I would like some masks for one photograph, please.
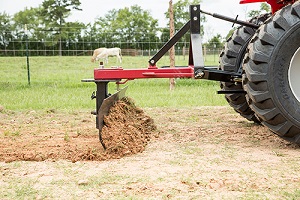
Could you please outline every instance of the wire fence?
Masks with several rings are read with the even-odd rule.
[[[28,46],[28,55],[31,56],[90,56],[93,54],[94,48],[98,43],[88,42],[90,41],[74,43],[75,48],[72,47],[64,42],[62,44],[58,44],[50,46],[46,46],[45,42],[29,41],[26,43],[26,41],[12,41],[12,43],[18,43],[18,46],[21,46],[23,48],[16,49],[12,48],[16,45],[11,44],[9,48],[0,49],[0,56],[26,56],[27,50],[26,45]],[[135,44],[136,48],[126,48],[126,43],[120,43],[105,43],[97,47],[116,47],[123,46],[122,51],[122,56],[153,56],[164,44],[160,42],[151,42],[153,47],[154,46],[158,47],[154,49],[145,48],[139,43]],[[175,54],[182,56],[188,56],[189,52],[189,43],[177,43],[175,46]],[[213,55],[214,58],[218,57],[222,49],[213,47],[209,48],[210,47],[203,46],[203,51],[204,57],[208,57],[212,58]],[[132,42],[129,46],[128,47],[132,46]],[[80,48],[76,48],[77,45]],[[168,52],[165,54],[168,55]]]
[[[28,51],[29,56],[89,56],[93,54],[93,50],[97,48],[104,47],[108,48],[117,47],[122,48],[122,55],[127,56],[152,56],[162,47],[169,38],[169,33],[153,34],[155,33],[135,33],[131,36],[117,35],[117,33],[100,33],[93,35],[80,32],[64,32],[60,34],[57,34],[53,32],[37,31],[28,35],[23,31],[19,32],[2,32],[0,35],[0,56],[26,56]],[[188,55],[189,37],[187,34],[176,43],[175,48],[176,55]],[[214,44],[210,43],[209,45],[203,45],[203,49],[204,55],[218,55],[221,50],[220,48],[220,44]]]

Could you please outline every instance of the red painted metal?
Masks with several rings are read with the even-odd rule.
[[[258,2],[266,2],[269,0],[241,0],[240,3],[241,4],[253,3]]]
[[[270,0],[241,0],[240,3],[240,4],[251,3],[262,2],[266,2]],[[277,0],[275,0],[275,1],[276,1]]]
[[[272,9],[272,13],[274,13],[279,10],[285,6],[290,3],[292,3],[295,1],[291,0],[241,0],[240,3],[241,4],[253,3],[258,2],[265,2],[269,4],[270,4],[270,5]]]
[[[194,70],[193,66],[184,67],[168,68],[158,68],[154,66],[150,66],[150,67],[142,69],[132,69],[114,68],[94,69],[94,79],[97,80],[117,80],[121,79],[132,80],[136,79],[155,78],[192,78],[194,75]]]

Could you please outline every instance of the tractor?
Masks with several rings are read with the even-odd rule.
[[[108,82],[115,82],[118,86],[130,80],[150,78],[183,78],[204,79],[219,81],[221,86],[219,94],[223,94],[231,107],[243,117],[256,123],[263,124],[280,137],[293,143],[300,145],[300,26],[300,1],[294,0],[241,0],[240,4],[260,2],[266,2],[271,6],[272,12],[255,17],[247,22],[238,19],[204,11],[197,5],[190,5],[190,19],[148,62],[150,67],[143,69],[124,69],[120,67],[108,68],[94,68],[94,79],[84,79],[83,82],[96,82],[97,91],[93,93],[92,99],[96,98],[96,110],[92,112],[96,117],[96,126],[99,130],[99,139],[102,144],[101,130],[104,125],[103,119],[108,113],[111,106],[119,99],[125,95],[126,87],[112,95],[108,93]],[[227,41],[220,55],[219,64],[216,69],[211,67],[204,66],[200,30],[200,14],[209,15],[239,25]],[[190,41],[188,65],[172,68],[166,66],[158,68],[155,64],[186,32],[190,32]]]

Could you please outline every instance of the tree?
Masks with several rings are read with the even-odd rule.
[[[118,43],[121,48],[154,48],[154,44],[150,42],[156,39],[156,33],[158,25],[158,20],[154,19],[151,15],[149,11],[145,11],[139,5],[135,5],[130,7],[126,7],[118,10],[114,9],[108,12],[105,17],[101,17],[97,19],[94,25],[94,30],[101,30],[99,33],[99,37],[105,39],[106,43],[110,39],[111,44]]]
[[[261,3],[260,8],[259,10],[252,10],[249,12],[248,12],[247,16],[252,19],[265,13],[267,13],[271,12],[271,8],[270,8],[269,4],[265,3]],[[228,34],[227,34],[225,38],[226,40],[230,37],[231,37],[233,33],[237,28],[234,28],[230,30]]]
[[[0,13],[0,31],[1,29],[0,36],[0,47],[5,50],[5,55],[6,53],[6,47],[8,46],[10,39],[11,41],[12,36],[11,29],[12,31],[11,16],[4,12],[5,13]]]
[[[248,17],[253,18],[258,16],[264,13],[268,13],[271,12],[271,8],[270,8],[269,4],[265,3],[261,3],[260,8],[259,10],[252,10],[248,13]]]
[[[82,38],[84,40],[85,37],[81,34],[82,32],[86,27],[84,23],[78,22],[67,22],[62,29],[62,33],[61,38],[63,38],[64,43],[62,45],[62,49],[72,50],[85,49],[84,45],[83,46],[76,44],[79,42],[80,42]],[[85,43],[83,42],[80,44],[84,44]],[[87,44],[88,46],[90,45],[88,44]],[[88,39],[87,41],[89,41]]]
[[[174,13],[174,18],[175,30],[177,30],[177,31],[186,23],[190,20],[190,16],[189,7],[191,5],[200,4],[201,0],[179,0],[173,5]],[[165,29],[162,29],[161,41],[165,42],[166,41],[170,38],[168,38],[169,29],[167,28],[163,28]],[[178,46],[181,47],[185,46],[187,41],[189,41],[189,35],[187,34],[179,41]],[[202,23],[206,21],[205,17],[206,16],[202,15],[200,20]],[[204,33],[204,28],[202,24],[201,25],[201,33],[199,34],[203,35]],[[167,12],[166,11],[165,16],[169,21],[169,12]]]
[[[237,28],[235,27],[233,27],[228,33],[225,38],[226,40],[230,38],[233,34],[234,32]]]
[[[70,15],[72,10],[83,10],[79,8],[81,4],[79,0],[45,0],[42,4],[42,8],[39,15],[44,16],[44,22],[48,25],[55,27],[60,27],[66,22],[66,18]]]
[[[25,35],[24,28],[26,27],[27,28],[28,40],[32,40],[30,42],[30,47],[38,49],[38,44],[45,36],[40,34],[38,30],[40,25],[41,24],[42,24],[41,18],[38,13],[40,9],[39,7],[37,8],[26,8],[22,11],[20,11],[13,16],[13,22],[14,20],[13,28],[15,31],[15,40],[23,40]],[[21,43],[16,42],[18,43],[14,43],[14,45],[13,49],[25,48],[21,46]]]
[[[221,48],[223,47],[222,36],[219,34],[215,35],[212,39],[210,39],[206,45],[207,48],[212,49],[216,49]]]
[[[106,45],[108,43],[113,43],[113,41],[117,41],[119,40],[115,37],[119,37],[112,33],[113,31],[112,25],[114,20],[116,20],[118,14],[118,10],[114,9],[113,9],[108,12],[108,13],[103,16],[105,17],[100,17],[97,19],[96,20],[93,25],[88,25],[91,27],[86,31],[86,35],[92,39],[92,41],[96,41],[98,46],[94,46],[94,49],[99,48],[99,46],[102,46],[111,47]]]
[[[62,29],[66,22],[66,18],[71,14],[71,10],[75,9],[76,10],[83,10],[79,8],[81,4],[80,0],[44,0],[43,4],[42,2],[42,7],[40,11],[40,16],[44,16],[44,20],[45,24],[49,27],[51,27],[50,30],[53,30],[57,32],[56,35],[57,35],[56,40],[58,40],[60,45],[59,46],[59,55],[61,55],[61,48],[62,50],[61,41],[61,36]]]
[[[193,1],[187,0],[179,0],[173,5],[174,13],[174,19],[175,29],[178,30],[189,20],[190,20],[190,16],[189,7],[191,5],[200,4],[201,0],[191,0]],[[202,15],[201,18],[201,22],[205,22],[206,21],[205,16]],[[166,12],[165,15],[168,20],[169,18],[169,12]],[[203,33],[203,26],[201,26],[201,34],[203,35],[204,31]]]
[[[14,29],[19,30],[20,30],[24,29],[24,25],[27,24],[28,31],[32,34],[34,34],[34,32],[39,26],[42,22],[40,19],[39,14],[40,8],[32,8],[28,9],[26,8],[22,11],[20,11],[13,16],[14,26],[13,24]]]

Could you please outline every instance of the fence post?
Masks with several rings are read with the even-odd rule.
[[[172,38],[173,37],[175,33],[174,20],[174,16],[172,0],[170,0],[169,3],[169,8],[170,24],[170,38]],[[175,46],[172,46],[169,51],[170,61],[170,68],[174,68],[175,66]],[[170,90],[174,90],[175,88],[175,78],[170,78],[169,83],[170,81]]]
[[[26,51],[27,65],[27,71],[28,81],[28,85],[30,85],[30,73],[29,60],[29,56],[28,43],[28,39],[27,28],[27,24],[25,24],[25,33],[26,47]]]

